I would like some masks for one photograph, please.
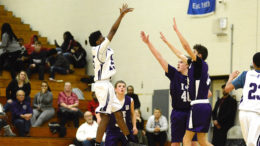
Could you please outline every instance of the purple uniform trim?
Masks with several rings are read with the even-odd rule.
[[[104,107],[101,107],[99,111],[97,111],[97,113],[101,112],[105,112],[107,109],[108,104],[110,99],[110,95],[108,90],[107,93],[106,103]]]

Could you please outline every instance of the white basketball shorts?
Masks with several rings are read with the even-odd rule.
[[[242,133],[242,134],[247,146],[260,146],[259,138],[260,134],[260,114],[255,112],[245,111],[241,111],[240,109],[239,113],[239,117]]]
[[[123,107],[122,106],[119,101],[117,97],[116,96],[113,85],[111,84],[109,80],[103,80],[101,81],[96,81],[94,85],[94,90],[97,98],[99,102],[99,106],[96,108],[96,112],[99,113],[105,113],[110,114],[119,110]]]

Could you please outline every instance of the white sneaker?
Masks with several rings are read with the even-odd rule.
[[[50,77],[49,79],[50,81],[54,81],[56,80]]]
[[[63,82],[63,80],[56,80],[56,82]]]

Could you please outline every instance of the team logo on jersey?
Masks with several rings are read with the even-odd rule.
[[[126,105],[126,110],[129,110],[129,105]]]
[[[259,134],[258,139],[256,145],[256,146],[260,146],[260,136]]]
[[[27,109],[27,105],[23,105],[22,107],[25,111]]]

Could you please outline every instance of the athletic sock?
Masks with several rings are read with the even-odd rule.
[[[102,143],[95,142],[95,146],[100,146],[101,144]]]

